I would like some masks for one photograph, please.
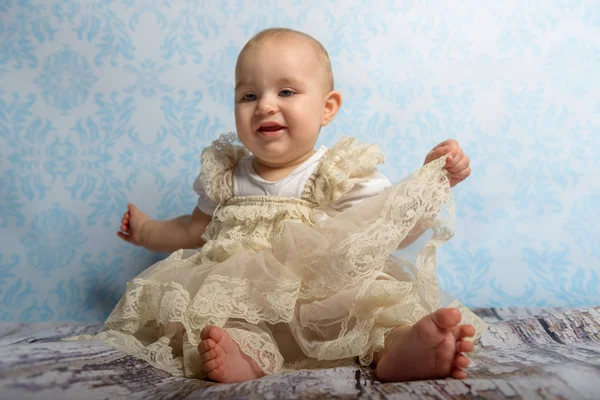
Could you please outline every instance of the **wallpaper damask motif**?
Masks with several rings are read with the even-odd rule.
[[[471,306],[571,306],[600,304],[600,248],[598,215],[600,211],[600,5],[594,0],[558,0],[550,2],[410,1],[255,2],[175,0],[7,0],[0,3],[0,320],[28,321],[61,320],[100,322],[108,315],[129,280],[162,256],[122,243],[115,234],[128,200],[156,218],[169,218],[191,212],[197,199],[191,185],[198,172],[200,151],[218,135],[235,129],[232,112],[233,68],[238,51],[251,35],[266,27],[285,26],[311,33],[325,45],[332,59],[337,88],[341,91],[345,102],[335,122],[323,130],[320,142],[329,146],[347,134],[381,145],[387,160],[382,172],[397,181],[420,165],[429,149],[446,138],[457,138],[472,160],[473,175],[454,189],[458,211],[456,236],[438,254],[442,287]]]

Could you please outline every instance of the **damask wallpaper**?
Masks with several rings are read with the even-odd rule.
[[[441,286],[470,306],[571,306],[600,304],[600,226],[600,4],[594,0],[559,0],[543,2],[497,1],[334,1],[56,0],[5,0],[0,2],[0,320],[23,321],[70,320],[101,323],[113,307],[129,280],[163,256],[124,244],[115,234],[128,200],[155,218],[170,218],[192,211],[197,199],[191,185],[199,171],[199,152],[220,134],[233,130],[233,69],[237,53],[249,37],[265,27],[282,26],[303,30],[321,40],[331,55],[337,87],[345,101],[335,122],[322,131],[320,144],[331,145],[347,134],[380,145],[387,159],[382,171],[395,182],[419,166],[430,149],[445,138],[456,138],[472,160],[473,175],[454,189],[458,211],[455,237],[438,253]]]

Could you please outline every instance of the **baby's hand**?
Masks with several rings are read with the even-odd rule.
[[[446,163],[444,167],[451,174],[450,181],[451,188],[465,179],[471,174],[470,159],[464,153],[457,141],[449,139],[434,147],[427,155],[424,162],[424,165],[449,153]]]
[[[120,238],[128,242],[137,246],[143,246],[142,239],[142,227],[145,222],[150,219],[149,216],[143,213],[132,204],[128,202],[128,209],[124,214],[121,223],[120,231],[117,233]]]

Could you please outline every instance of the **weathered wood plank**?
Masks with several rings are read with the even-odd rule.
[[[551,309],[477,309],[478,313],[491,323],[489,331],[481,338],[480,347],[472,356],[473,364],[469,370],[470,378],[464,381],[444,380],[384,384],[377,381],[372,370],[351,362],[335,368],[296,371],[266,377],[259,380],[237,384],[223,384],[172,377],[133,357],[124,355],[100,342],[65,342],[60,339],[74,335],[95,333],[103,328],[99,325],[52,324],[0,324],[0,399],[104,399],[108,398],[151,399],[238,399],[254,398],[295,399],[475,399],[509,399],[600,398],[600,307],[583,310]]]

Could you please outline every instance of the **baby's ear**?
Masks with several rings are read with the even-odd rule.
[[[326,95],[325,100],[325,105],[323,113],[322,121],[321,125],[325,126],[331,122],[334,119],[342,104],[342,98],[340,92],[333,90]]]

